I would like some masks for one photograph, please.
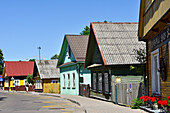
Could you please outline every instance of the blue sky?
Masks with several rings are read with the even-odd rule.
[[[139,4],[140,4],[139,0],[0,0],[0,49],[2,49],[4,56],[6,61],[16,61],[20,60],[24,61],[31,58],[38,59],[38,51],[37,47],[41,45],[41,54],[42,58],[49,59],[55,54],[59,54],[63,40],[65,34],[79,34],[83,29],[86,25],[90,25],[90,22],[95,22],[99,21],[103,22],[105,20],[115,22],[138,22],[139,18]]]

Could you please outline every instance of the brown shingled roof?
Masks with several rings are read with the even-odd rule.
[[[88,35],[65,35],[69,45],[71,49],[76,60],[77,61],[85,61],[86,51],[87,46],[88,42]]]

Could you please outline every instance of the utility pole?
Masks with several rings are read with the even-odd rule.
[[[39,61],[41,59],[40,54],[41,47],[40,46],[38,47],[39,51]]]

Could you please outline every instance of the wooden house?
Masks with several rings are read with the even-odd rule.
[[[87,70],[87,68],[84,68],[84,65],[86,53],[88,38],[88,36],[84,35],[65,35],[61,50],[59,57],[58,64],[57,64],[60,69],[60,83],[61,94],[75,95],[79,95],[80,88],[80,84],[85,84],[85,85],[89,84],[90,85],[91,83],[90,70]]]
[[[145,49],[145,43],[143,42],[138,42],[137,37],[137,35],[138,23],[112,23],[96,22],[92,22],[90,26],[90,32],[87,50],[85,63],[85,67],[89,68],[91,71],[91,89],[93,92],[95,96],[100,96],[104,97],[108,99],[110,97],[111,93],[111,82],[116,83],[127,83],[140,82],[141,80],[142,75],[141,75],[134,70],[130,70],[130,65],[136,66],[140,66],[140,64],[136,59],[134,49]]]
[[[58,60],[36,60],[35,63],[34,71],[33,76],[33,78],[35,82],[35,90],[36,92],[53,93],[60,93],[60,75],[59,68],[57,68],[57,64]]]
[[[147,67],[148,91],[148,95],[154,95],[161,96],[162,99],[166,99],[168,95],[169,97],[170,95],[170,0],[139,0],[141,1],[140,6],[140,10],[139,27],[138,36],[139,40],[144,41],[146,42],[147,52]]]
[[[3,75],[2,73],[4,80],[4,90],[9,90],[9,91],[13,90],[20,91],[25,91],[26,77],[31,74],[33,74],[34,64],[34,62],[30,61],[6,61],[4,62]],[[29,91],[34,89],[35,88],[31,87],[30,86]]]

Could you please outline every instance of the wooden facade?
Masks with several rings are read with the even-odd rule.
[[[170,25],[169,27],[170,19],[170,0],[141,0],[140,13],[139,26],[139,30],[138,35],[140,40],[147,42],[147,67],[148,91],[148,95],[156,95],[154,94],[161,96],[162,99],[166,99],[170,94],[170,36],[169,38],[170,32]]]
[[[58,60],[36,60],[35,63],[36,65],[34,67],[33,78],[35,82],[35,90],[36,92],[51,93],[60,93],[60,87],[59,87],[60,85],[59,70],[60,69],[56,68]]]
[[[92,22],[90,28],[90,32],[87,50],[86,56],[85,67],[88,67],[91,71],[91,95],[94,96],[105,97],[103,98],[109,99],[114,91],[113,92],[111,91],[112,87],[116,87],[111,85],[113,83],[117,84],[118,83],[122,84],[123,83],[138,83],[142,82],[141,77],[142,79],[142,74],[137,72],[134,70],[130,70],[130,66],[132,65],[136,67],[141,66],[141,64],[134,58],[135,54],[133,53],[134,49],[145,49],[145,43],[139,43],[136,39],[135,41],[135,36],[137,39],[137,32],[136,34],[138,24],[136,23],[130,23],[126,22],[124,23],[108,23],[96,22]],[[131,41],[134,40],[133,42]]]

